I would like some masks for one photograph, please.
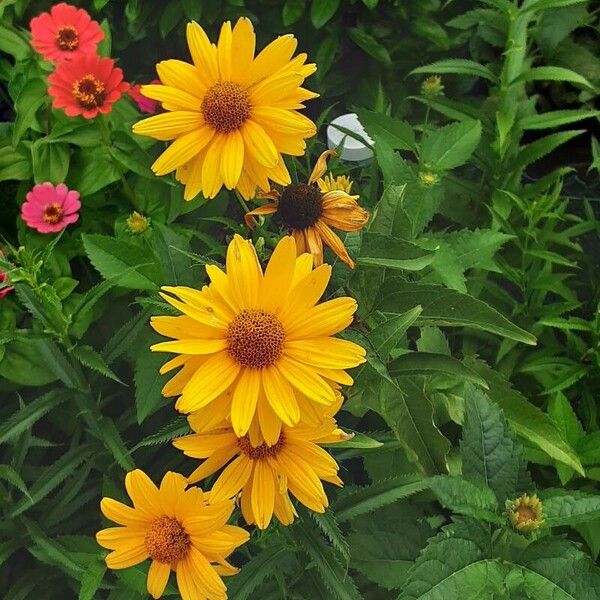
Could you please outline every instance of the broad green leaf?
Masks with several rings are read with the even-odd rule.
[[[286,1],[282,9],[282,22],[285,27],[288,27],[301,19],[304,13],[306,4],[306,0],[286,0]]]
[[[30,79],[22,89],[15,102],[16,117],[12,135],[12,144],[15,148],[26,130],[30,128],[35,121],[35,115],[37,111],[48,99],[46,82],[40,79]]]
[[[580,474],[584,474],[583,468],[575,450],[565,441],[549,417],[512,387],[500,374],[488,367],[485,363],[475,360],[467,360],[467,364],[487,380],[489,387],[488,396],[499,405],[515,432],[545,452],[548,456],[573,468]]]
[[[403,312],[417,305],[421,305],[423,310],[417,322],[419,324],[457,327],[464,326],[490,332],[494,334],[535,346],[536,340],[534,336],[513,324],[493,308],[482,301],[467,295],[435,285],[414,283],[400,283],[395,280],[385,283],[380,292],[381,299],[377,308],[385,313],[396,313]]]
[[[594,88],[587,79],[574,71],[566,68],[553,66],[540,66],[524,71],[513,83],[520,81],[542,81],[546,80],[559,81],[563,81],[582,85],[589,88]]]
[[[0,181],[13,180],[21,181],[29,179],[32,175],[32,169],[30,156],[30,152],[21,145],[16,150],[7,145],[0,147]]]
[[[421,162],[429,168],[442,171],[453,169],[467,162],[479,143],[481,136],[481,122],[464,120],[444,126],[438,129],[428,131],[422,142],[420,156]]]
[[[137,290],[156,290],[162,278],[160,271],[156,265],[157,259],[152,254],[133,244],[107,236],[96,234],[84,234],[82,238],[86,252],[93,265],[106,280],[119,276],[119,285],[125,287]]]
[[[310,14],[312,24],[315,28],[319,29],[325,25],[336,13],[340,4],[340,0],[312,0]]]
[[[89,196],[113,183],[121,178],[121,172],[114,160],[108,151],[103,145],[93,148],[84,148],[74,153],[72,158],[69,179],[70,187],[79,191],[82,197]]]
[[[457,74],[485,78],[495,83],[496,77],[490,69],[479,63],[465,59],[444,59],[412,70],[409,74]]]
[[[534,0],[521,9],[521,13],[532,11],[541,12],[551,9],[563,8],[586,3],[588,0]]]
[[[414,324],[423,310],[419,305],[401,314],[391,315],[384,321],[378,324],[367,336],[372,344],[374,349],[384,362],[387,360],[391,352],[400,342],[404,337],[409,327]]]
[[[392,64],[392,60],[386,47],[379,42],[370,34],[359,28],[347,28],[346,32],[349,38],[364,51],[376,60],[385,66],[389,66]]]
[[[18,61],[26,60],[32,53],[32,48],[25,34],[9,26],[7,22],[3,21],[0,25],[0,51],[7,53],[14,57]]]
[[[70,153],[68,145],[61,143],[46,144],[43,139],[35,142],[31,145],[33,174],[35,183],[42,183],[48,181],[56,185],[65,181],[69,167]]]
[[[331,508],[336,516],[338,522],[346,522],[360,515],[366,514],[395,502],[400,499],[409,497],[427,488],[427,483],[418,474],[406,476],[400,476],[380,481],[365,487],[355,486],[341,492]]]
[[[600,518],[600,495],[592,494],[577,490],[570,490],[559,489],[555,490],[545,490],[539,494],[542,501],[545,521],[546,525],[552,527],[566,525],[573,525],[595,520]]]
[[[465,404],[463,432],[461,441],[462,473],[467,479],[483,481],[488,487],[494,491],[500,503],[515,494],[520,470],[522,449],[515,439],[497,405],[491,402],[485,393],[468,383],[464,389]]]
[[[401,270],[416,271],[423,269],[433,261],[435,252],[424,249],[410,242],[398,239],[394,237],[368,231],[363,233],[360,254],[357,258],[357,263],[368,266],[375,266]]]
[[[357,109],[356,112],[362,125],[373,140],[377,138],[385,140],[391,148],[410,151],[415,151],[416,147],[414,131],[411,125],[405,121],[397,119],[379,112],[376,112],[365,109]]]
[[[406,185],[390,185],[385,190],[381,199],[375,209],[372,217],[368,226],[368,231],[373,233],[385,235],[392,235],[397,231],[395,224],[399,218],[399,213],[403,210],[402,205],[402,200],[406,190]]]
[[[520,126],[525,130],[539,130],[549,128],[555,128],[583,120],[596,117],[600,115],[600,111],[594,110],[589,110],[577,109],[575,110],[557,110],[523,117],[519,122]]]
[[[25,431],[54,408],[66,400],[65,394],[61,391],[53,390],[36,399],[23,406],[19,410],[8,417],[4,418],[4,422],[0,426],[0,444],[6,442],[15,438]]]
[[[342,449],[360,448],[363,449],[372,449],[381,447],[383,443],[370,437],[364,433],[351,431],[344,427],[345,432],[354,436],[350,439],[342,442],[337,442],[329,444],[325,443],[319,444],[328,447]]]
[[[408,352],[395,359],[388,365],[388,369],[392,377],[397,377],[409,375],[445,375],[453,377],[460,381],[469,381],[477,384],[487,389],[487,383],[483,378],[455,358],[441,354],[437,354],[424,352]]]

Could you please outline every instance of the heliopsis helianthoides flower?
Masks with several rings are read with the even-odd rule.
[[[369,213],[357,204],[358,195],[350,195],[352,182],[345,176],[335,178],[330,174],[324,178],[327,167],[327,159],[336,153],[332,149],[321,154],[307,183],[299,183],[288,185],[281,194],[275,189],[260,196],[273,201],[245,214],[245,219],[248,226],[252,228],[255,224],[253,216],[276,214],[285,228],[291,232],[296,241],[298,254],[308,252],[313,255],[315,265],[323,264],[323,243],[330,247],[333,252],[350,267],[354,269],[354,262],[349,255],[343,243],[332,228],[348,232],[360,230],[369,219]]]
[[[77,55],[96,52],[97,44],[104,39],[104,33],[97,22],[91,19],[90,15],[83,9],[64,3],[60,3],[53,6],[48,13],[43,13],[31,20],[30,25],[32,36],[32,47],[47,60],[54,61],[72,58]]]
[[[198,433],[196,426],[202,428],[203,422],[195,413],[188,418],[191,427],[196,433],[174,440],[173,445],[192,458],[207,459],[187,478],[190,483],[200,481],[227,465],[216,481],[210,494],[210,502],[221,502],[240,493],[240,504],[243,516],[248,524],[256,524],[261,530],[268,526],[274,514],[283,525],[291,524],[296,513],[289,497],[289,492],[312,511],[323,513],[329,504],[323,486],[322,481],[342,486],[337,463],[319,444],[341,442],[352,437],[339,429],[333,416],[340,408],[343,399],[338,392],[338,400],[321,414],[321,420],[314,425],[301,424],[294,427],[283,427],[275,444],[270,446],[265,443],[253,441],[253,437],[260,439],[260,433],[252,430],[246,436],[238,437],[226,422],[210,432]]]
[[[112,104],[117,101],[130,85],[123,81],[123,74],[121,69],[115,67],[112,59],[92,54],[84,54],[73,57],[71,60],[58,63],[53,73],[47,78],[50,85],[48,92],[53,98],[53,108],[61,108],[70,117],[80,115],[88,119],[95,117],[98,113],[107,114],[112,110]]]
[[[255,34],[251,22],[246,18],[240,18],[232,29],[230,22],[223,23],[217,45],[211,43],[203,29],[195,22],[187,24],[187,40],[193,64],[175,60],[162,61],[156,66],[162,85],[144,85],[141,90],[142,94],[161,103],[167,113],[148,118],[134,125],[134,133],[172,142],[151,167],[156,175],[164,175],[176,170],[176,178],[185,184],[184,198],[189,201],[201,191],[206,198],[214,198],[223,185],[228,189],[236,189],[247,199],[253,197],[257,187],[266,190],[270,189],[269,179],[285,186],[291,180],[281,154],[302,155],[305,151],[305,139],[316,134],[315,124],[296,110],[304,107],[303,102],[318,95],[301,87],[305,79],[316,70],[315,64],[306,64],[306,53],[292,58],[298,42],[292,35],[281,36],[269,44],[255,57]]]
[[[140,469],[128,473],[125,480],[127,492],[133,503],[133,508],[110,498],[102,498],[101,509],[105,517],[121,526],[104,529],[96,534],[96,539],[101,546],[112,551],[105,558],[107,566],[112,569],[124,569],[138,564],[150,558],[151,562],[147,578],[147,589],[152,598],[160,598],[167,584],[171,570],[175,571],[178,588],[183,600],[227,599],[226,588],[219,575],[234,575],[238,570],[225,560],[236,548],[248,540],[249,535],[244,529],[226,524],[234,509],[233,501],[226,499],[208,504],[209,493],[195,487],[186,489],[187,481],[182,475],[168,471],[163,478],[159,489]]]
[[[226,273],[213,264],[205,267],[211,284],[200,290],[184,287],[165,287],[161,296],[184,315],[152,317],[151,324],[157,332],[175,340],[152,345],[153,350],[179,354],[161,368],[162,374],[181,367],[179,371],[163,389],[165,396],[179,396],[175,407],[181,412],[190,413],[208,406],[222,418],[229,418],[235,433],[241,437],[248,433],[255,414],[267,445],[276,445],[282,423],[292,427],[300,421],[302,404],[308,402],[329,406],[336,402],[336,384],[352,385],[352,379],[344,370],[365,363],[365,350],[353,342],[332,337],[351,323],[358,304],[352,297],[339,297],[317,305],[331,277],[331,266],[322,265],[313,270],[311,257],[308,253],[296,258],[296,246],[293,236],[284,237],[278,244],[263,274],[255,249],[250,242],[236,235],[227,248]]]
[[[511,524],[518,532],[526,534],[539,529],[543,526],[544,522],[543,506],[537,495],[529,495],[525,494],[519,498],[512,501],[507,501],[508,516]]]

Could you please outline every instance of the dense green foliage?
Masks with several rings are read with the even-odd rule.
[[[600,597],[600,419],[597,400],[600,389],[599,245],[600,146],[597,140],[600,39],[597,4],[583,0],[406,0],[286,0],[171,0],[158,7],[149,0],[91,0],[80,3],[101,23],[107,35],[100,50],[118,59],[128,82],[154,79],[154,63],[169,56],[186,59],[183,23],[192,18],[214,33],[223,20],[249,15],[262,42],[292,30],[319,69],[307,86],[322,95],[308,110],[319,129],[305,157],[288,161],[292,175],[303,181],[324,145],[324,126],[336,115],[355,110],[375,144],[375,161],[362,168],[332,160],[335,174],[349,174],[372,218],[365,229],[344,239],[358,266],[352,271],[329,254],[335,272],[326,296],[351,295],[359,301],[359,317],[345,335],[367,348],[368,363],[356,369],[338,422],[357,436],[330,450],[340,464],[345,489],[327,489],[332,507],[322,516],[300,508],[296,524],[255,532],[233,559],[242,572],[227,581],[230,598],[455,600],[484,599],[593,600]],[[161,145],[130,133],[140,114],[130,98],[121,99],[108,116],[85,122],[51,109],[45,80],[50,68],[30,48],[26,24],[50,2],[6,0],[0,4],[0,167],[2,268],[16,289],[0,301],[0,589],[7,600],[35,597],[124,600],[146,597],[142,567],[105,574],[104,555],[92,536],[102,526],[98,505],[102,495],[123,499],[123,472],[139,466],[156,478],[170,468],[189,474],[193,464],[170,446],[170,440],[189,431],[186,422],[159,393],[166,380],[157,373],[165,358],[148,350],[159,338],[148,326],[149,316],[166,312],[156,292],[164,284],[200,287],[205,280],[204,264],[221,263],[232,233],[253,238],[263,260],[271,254],[270,240],[242,225],[246,207],[224,189],[215,200],[183,202],[182,189],[171,177],[156,178],[149,168]],[[78,225],[52,237],[34,232],[19,217],[20,206],[34,182],[63,182],[80,192],[85,209]],[[537,492],[544,505],[545,525],[529,537],[513,531],[506,518],[506,501]],[[126,218],[135,210],[150,217],[150,228],[137,236],[126,228]],[[431,75],[442,76],[443,90],[435,89]]]

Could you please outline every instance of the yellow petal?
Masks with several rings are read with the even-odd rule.
[[[217,46],[217,55],[221,80],[230,81],[232,72],[232,31],[230,22],[227,21],[222,24]]]
[[[104,548],[112,550],[122,547],[135,546],[143,542],[146,534],[146,527],[113,527],[100,530],[96,535],[96,540],[98,544]]]
[[[197,109],[200,110],[200,104],[206,90],[206,86],[201,77],[197,68],[190,64],[176,59],[171,59],[157,63],[156,68],[159,78],[164,85],[186,91],[198,98]]]
[[[317,222],[315,227],[320,237],[327,246],[345,263],[351,268],[353,269],[355,265],[354,261],[352,260],[340,238],[329,228],[329,226],[322,222]]]
[[[294,426],[300,421],[300,411],[293,390],[285,376],[279,371],[278,363],[262,370],[262,382],[265,393],[270,406],[280,419],[288,426]]]
[[[146,97],[161,102],[165,110],[174,111],[182,110],[193,111],[198,111],[200,107],[198,98],[187,92],[173,87],[156,84],[148,84],[141,87],[140,92]]]
[[[231,294],[241,309],[251,309],[257,306],[258,295],[263,277],[262,270],[254,247],[252,243],[235,234],[227,249],[226,260],[226,268]]]
[[[249,460],[245,455],[241,455],[226,467],[215,483],[210,494],[210,502],[215,503],[233,498],[244,486],[251,475],[254,464],[254,461]]]
[[[302,318],[295,319],[291,318],[286,325],[286,340],[309,339],[318,336],[329,336],[338,333],[350,325],[353,320],[353,316],[357,309],[357,301],[350,297],[339,297],[314,306],[302,314]]]
[[[204,123],[204,119],[199,112],[179,110],[172,112],[155,115],[138,122],[134,124],[132,129],[134,133],[154,138],[155,139],[164,141],[171,140],[179,136],[201,127]]]
[[[234,391],[231,409],[231,423],[235,433],[239,437],[244,436],[248,431],[256,410],[261,381],[260,371],[252,369],[244,369],[241,373]]]
[[[292,289],[288,298],[288,302],[280,316],[285,325],[290,317],[297,317],[315,305],[324,293],[331,276],[331,267],[328,265],[321,265],[315,269],[297,283]]]
[[[241,174],[244,161],[244,141],[242,135],[239,130],[234,130],[226,135],[222,151],[221,164],[221,173],[225,186],[230,190],[235,188],[239,180]]]
[[[195,22],[187,23],[186,32],[187,40],[191,56],[203,82],[208,87],[214,85],[219,79],[217,55],[216,47],[211,43],[203,29]]]
[[[337,156],[336,150],[325,150],[319,157],[314,167],[310,177],[307,184],[313,184],[324,175],[327,169],[327,160],[333,156]]]
[[[226,349],[228,343],[226,339],[184,339],[157,343],[151,346],[151,351],[178,353],[192,355],[207,355],[216,353]]]
[[[232,36],[232,46],[235,50],[235,60],[232,65],[232,81],[242,84],[246,83],[245,82],[254,59],[256,39],[252,23],[247,17],[240,17],[233,29]]]
[[[127,546],[119,550],[115,550],[107,555],[105,559],[106,565],[111,569],[124,569],[139,564],[149,557],[144,541],[143,540],[135,546]]]
[[[111,498],[104,498],[101,500],[100,507],[102,512],[107,519],[124,526],[134,526],[143,527],[149,524],[148,518],[139,511],[120,502]]]
[[[202,480],[216,472],[233,458],[239,451],[237,445],[230,447],[218,451],[208,458],[196,469],[192,472],[188,478],[188,482],[191,484]]]
[[[147,591],[155,600],[161,597],[167,585],[170,573],[170,565],[153,560],[150,566],[147,577]]]
[[[269,43],[258,55],[255,59],[248,73],[247,82],[255,83],[270,75],[282,67],[289,61],[297,47],[297,41],[292,34],[286,34]]]
[[[152,169],[156,175],[160,176],[168,173],[174,170],[179,166],[189,161],[210,142],[214,134],[214,130],[206,124],[196,129],[175,139],[172,143],[159,157],[152,165]]]
[[[245,121],[241,128],[241,132],[243,136],[245,148],[247,152],[256,162],[265,167],[274,167],[279,159],[277,149],[263,127],[256,121],[251,118]]]
[[[252,484],[251,500],[252,510],[257,526],[261,529],[265,529],[269,524],[273,514],[276,490],[272,471],[270,466],[264,461],[257,461],[254,472]]]
[[[144,472],[139,469],[128,472],[125,478],[125,485],[128,495],[132,500],[136,510],[141,512],[150,518],[156,518],[161,516],[162,512],[159,497],[159,490],[149,477]]]
[[[202,168],[202,193],[208,199],[214,198],[220,190],[223,184],[220,167],[223,149],[225,142],[225,135],[221,134],[216,134],[207,149]]]
[[[285,300],[291,286],[294,274],[296,261],[296,245],[293,237],[287,236],[279,241],[272,255],[266,268],[262,284],[262,290],[260,296],[260,307],[267,311],[274,312],[282,305]],[[277,293],[273,292],[277,289]]]
[[[277,363],[277,367],[285,379],[295,388],[309,398],[316,402],[327,405],[336,401],[335,394],[331,387],[313,369],[285,356],[281,356]]]
[[[365,350],[351,341],[329,337],[317,337],[317,338],[285,342],[285,355],[295,360],[316,368],[341,369],[352,368],[365,362]]]
[[[159,492],[160,505],[164,514],[170,517],[174,517],[177,513],[178,506],[187,485],[186,478],[178,473],[168,471],[163,477],[160,485]]]
[[[257,411],[261,432],[266,444],[271,446],[277,443],[280,437],[282,422],[271,407],[263,390],[259,397]]]

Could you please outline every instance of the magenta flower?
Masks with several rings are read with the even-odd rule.
[[[159,105],[157,101],[147,98],[141,94],[140,90],[142,86],[139,84],[133,84],[126,92],[136,103],[141,112],[152,114],[157,112]],[[161,84],[160,80],[155,79],[150,82],[152,84]]]
[[[78,192],[69,190],[64,183],[55,186],[48,182],[36,185],[26,196],[26,200],[21,209],[21,216],[27,225],[41,233],[57,233],[78,220],[79,216],[78,212],[81,206]]]

